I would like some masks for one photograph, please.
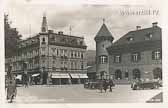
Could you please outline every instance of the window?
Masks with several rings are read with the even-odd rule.
[[[43,36],[42,40],[42,44],[45,44],[45,38]]]
[[[140,56],[141,58],[140,54],[141,53],[132,53],[131,61],[133,62],[137,62],[141,59]]]
[[[73,69],[73,62],[71,62],[71,69]]]
[[[81,57],[83,60],[83,53],[81,53]]]
[[[71,58],[73,58],[73,51],[71,51]]]
[[[157,60],[161,59],[161,51],[157,50],[159,51],[153,51],[152,54],[152,58],[153,60]]]
[[[45,51],[45,47],[42,47],[42,51]]]
[[[53,55],[53,59],[56,59],[56,56]]]
[[[135,39],[132,37],[128,37],[127,40],[129,41],[133,41]]]
[[[57,48],[57,55],[59,55],[59,50]]]
[[[52,48],[52,50],[54,53],[56,49],[54,48]]]
[[[74,52],[75,59],[77,56],[77,52]]]
[[[80,52],[78,52],[78,57],[80,57]]]
[[[84,69],[83,64],[83,62],[81,62],[81,69],[83,70]]]
[[[56,70],[56,67],[52,67],[52,70]]]
[[[152,33],[148,33],[147,35],[146,33],[145,40],[150,40],[152,37],[153,36]]]
[[[125,72],[125,78],[128,78],[129,75],[128,72]]]
[[[99,56],[99,63],[103,64],[108,62],[108,57],[105,55],[101,55],[103,56]]]
[[[55,61],[53,59],[53,64],[55,64]]]
[[[121,61],[121,56],[120,55],[116,55],[114,59],[115,64],[116,63],[120,63]]]
[[[75,65],[75,69],[77,69],[77,62],[75,62],[74,65]]]

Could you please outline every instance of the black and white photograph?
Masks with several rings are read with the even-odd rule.
[[[163,91],[162,54],[162,20],[161,22],[162,12],[160,6],[154,5],[128,5],[94,4],[80,4],[73,5],[45,3],[35,3],[31,0],[8,0],[3,16],[4,26],[4,59],[5,73],[4,71],[5,94],[4,96],[6,104],[41,104],[76,103],[163,103]]]

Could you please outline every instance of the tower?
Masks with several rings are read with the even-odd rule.
[[[112,35],[108,29],[104,22],[104,21],[103,19],[103,24],[97,34],[94,39],[96,42],[96,73],[97,79],[108,79],[110,77],[109,72],[109,56],[107,51],[106,48],[112,45],[112,43],[113,39],[114,39]]]
[[[44,12],[43,17],[41,28],[41,32],[45,33],[48,32],[47,20],[46,15]]]
[[[41,75],[41,83],[43,84],[47,84],[48,82],[49,65],[49,52],[48,37],[48,32],[47,19],[45,14],[44,14],[42,19],[41,32],[39,34],[40,46],[39,53],[40,51],[39,57],[40,55],[40,62],[39,60]]]

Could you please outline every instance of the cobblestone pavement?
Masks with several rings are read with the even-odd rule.
[[[83,88],[83,85],[65,85],[45,86],[40,85],[36,86],[29,86],[28,88],[20,87],[17,88],[17,96],[14,100],[14,103],[136,103],[143,103],[147,101],[153,97],[161,92],[162,92],[162,88],[157,89],[137,90],[132,90],[130,86],[131,85],[116,85],[114,88],[112,93],[107,91],[105,94],[105,92],[101,93],[100,92],[99,90],[92,90]]]

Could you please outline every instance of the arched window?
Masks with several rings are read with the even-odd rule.
[[[162,69],[160,68],[155,68],[153,71],[154,80],[155,79],[159,79],[157,78],[162,79]]]
[[[121,79],[122,79],[122,74],[121,69],[120,71],[119,69],[115,71],[115,79],[118,79],[116,80]]]
[[[99,56],[99,62],[100,64],[104,64],[108,62],[108,57],[105,55],[101,55],[103,56]]]
[[[43,36],[42,40],[42,44],[45,44],[45,38]]]
[[[134,69],[133,72],[133,79],[140,79],[141,78],[141,74],[139,69]]]

